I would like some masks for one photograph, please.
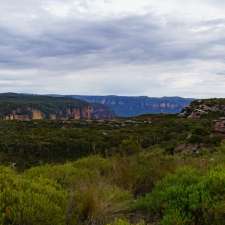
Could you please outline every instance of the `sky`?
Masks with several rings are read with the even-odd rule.
[[[9,0],[0,2],[0,92],[10,92],[48,94],[118,95],[133,96],[137,95],[157,97],[164,96],[177,96],[201,98],[220,97],[225,97],[225,0],[219,0],[71,0]]]

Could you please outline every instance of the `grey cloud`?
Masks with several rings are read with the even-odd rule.
[[[2,80],[6,82],[3,91],[10,86],[14,89],[35,90],[40,93],[40,89],[56,91],[62,88],[61,84],[72,90],[72,84],[81,92],[86,88],[92,89],[91,84],[95,86],[94,90],[102,93],[113,92],[130,93],[136,89],[141,93],[142,88],[146,95],[154,90],[153,95],[157,95],[157,90],[166,95],[167,90],[169,94],[170,87],[163,88],[165,74],[169,73],[166,83],[176,86],[179,75],[185,73],[179,84],[181,88],[173,88],[180,93],[187,95],[185,84],[182,91],[183,83],[188,82],[184,78],[189,75],[192,80],[195,76],[192,70],[204,80],[200,73],[205,72],[204,68],[216,61],[222,63],[218,67],[210,68],[210,72],[213,76],[223,72],[225,68],[224,62],[225,54],[225,18],[210,19],[201,21],[189,20],[181,20],[175,16],[167,15],[157,15],[153,13],[142,15],[131,14],[127,16],[103,18],[82,18],[72,15],[68,18],[59,19],[49,14],[35,0],[27,0],[21,1],[19,6],[18,1],[8,0],[16,5],[10,8],[12,17],[7,25],[3,17],[8,15],[3,13],[0,19],[0,88]],[[130,65],[147,67],[142,70],[133,72],[132,68],[117,71],[118,66],[125,68]],[[133,76],[133,81],[124,86],[125,80]],[[87,3],[79,1],[80,6],[88,8]],[[153,73],[162,78],[154,81]],[[0,3],[7,10],[9,3]],[[209,87],[209,73],[205,84]],[[76,77],[82,81],[72,83]],[[90,74],[95,77],[97,82],[90,78]],[[104,88],[97,88],[98,84],[104,86]],[[17,83],[12,86],[11,81],[15,81]],[[158,70],[151,69],[157,65]],[[55,87],[51,89],[48,82]],[[196,95],[204,95],[195,91]],[[223,4],[218,0],[216,4]],[[144,78],[139,74],[144,73]],[[104,71],[105,67],[110,69]],[[119,79],[122,75],[123,79]]]
[[[13,64],[17,62],[29,66],[46,66],[42,62],[49,59],[49,67],[56,60],[56,68],[58,69],[59,61],[68,66],[67,62],[74,61],[72,67],[74,69],[84,67],[97,65],[101,64],[103,59],[105,63],[117,61],[127,63],[139,63],[157,60],[177,60],[191,58],[199,54],[199,49],[201,45],[197,47],[195,42],[189,38],[181,37],[179,31],[174,31],[172,26],[158,24],[155,18],[149,15],[142,17],[133,16],[122,19],[107,20],[98,22],[93,22],[83,21],[83,24],[76,27],[76,20],[65,23],[59,31],[57,25],[55,31],[53,27],[49,33],[47,29],[41,36],[28,37],[24,37],[19,34],[1,31],[0,46],[4,46],[5,49],[0,54],[1,63],[7,60]],[[189,34],[185,29],[181,32]],[[203,43],[205,48],[205,43]]]

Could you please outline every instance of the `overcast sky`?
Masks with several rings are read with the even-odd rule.
[[[71,0],[9,0],[0,2],[0,92],[17,92],[46,94],[50,93],[59,94],[80,94],[103,95],[111,94],[124,95],[175,96],[204,98],[211,97],[225,97],[225,0],[219,0]]]

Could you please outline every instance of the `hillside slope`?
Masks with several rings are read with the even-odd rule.
[[[185,107],[191,103],[189,102],[193,101],[193,99],[189,99],[177,97],[150,98],[145,96],[135,97],[112,96],[88,96],[72,95],[74,96],[69,96],[78,99],[84,100],[91,103],[100,103],[107,106],[113,110],[118,116],[125,117],[135,116],[143,114],[160,114],[158,113],[173,114],[178,113]]]

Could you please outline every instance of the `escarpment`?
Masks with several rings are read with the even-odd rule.
[[[4,120],[20,120],[24,121],[35,120],[49,119],[50,120],[75,120],[86,119],[88,120],[93,118],[93,112],[94,110],[92,106],[86,106],[88,107],[75,108],[71,108],[69,107],[64,110],[59,109],[54,112],[50,113],[44,112],[38,109],[28,107],[22,110],[19,108],[16,109],[11,112],[6,114],[1,117]]]
[[[40,96],[34,95],[7,94],[6,94],[0,94],[0,118],[3,120],[19,120],[23,121],[48,119],[51,120],[78,120],[85,119],[83,120],[100,119],[110,119],[114,117],[114,114],[106,107],[101,105],[91,104],[84,101],[74,99],[59,97]]]

